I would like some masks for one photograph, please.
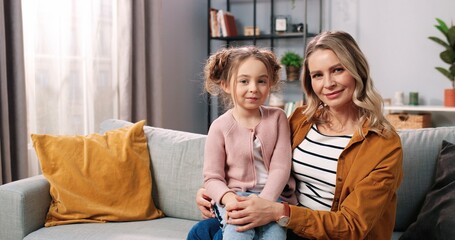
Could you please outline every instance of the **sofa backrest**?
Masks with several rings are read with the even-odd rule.
[[[151,160],[151,171],[153,184],[152,188],[152,192],[155,205],[164,212],[166,216],[194,220],[201,220],[201,214],[196,205],[195,199],[197,190],[202,187],[203,181],[203,158],[206,135],[145,126],[144,129],[148,142],[149,153]],[[113,119],[109,119],[100,124],[101,132],[122,127],[131,125],[132,123],[125,121]]]
[[[145,126],[144,131],[147,137],[152,166],[153,188],[153,197],[156,205],[168,216],[196,220],[201,220],[201,215],[196,206],[195,199],[196,191],[203,185],[203,177],[202,173],[204,148],[206,135]],[[416,218],[423,203],[426,194],[433,182],[436,162],[443,139],[455,144],[455,127],[440,127],[412,130],[399,130],[403,148],[403,180],[398,191],[397,213],[395,227],[395,231],[404,231]],[[100,124],[101,132],[130,125],[133,123],[121,120],[109,119]]]
[[[434,181],[435,168],[438,155],[442,145],[442,140],[446,140],[455,144],[455,127],[439,127],[437,128],[428,128],[412,130],[400,130],[399,133],[401,139],[403,150],[403,179],[397,193],[398,197],[397,210],[395,228],[396,231],[404,231],[411,223],[415,221],[425,198],[426,194],[431,187]]]

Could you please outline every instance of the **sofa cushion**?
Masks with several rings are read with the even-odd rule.
[[[32,134],[32,139],[36,152],[41,164],[43,175],[49,180],[52,200],[46,219],[45,227],[70,223],[87,222],[124,221],[152,219],[162,216],[162,212],[155,208],[151,194],[151,188],[150,163],[146,139],[143,130],[144,120],[131,126],[107,132],[103,135],[95,134],[84,136],[61,136]]]
[[[27,235],[23,240],[172,240],[185,239],[192,226],[196,223],[195,221],[166,217],[149,221],[121,222],[111,222],[103,224],[74,224],[57,226],[49,228],[41,228]]]
[[[196,205],[195,198],[197,190],[202,187],[203,179],[203,173],[202,175],[204,148],[206,135],[192,133],[161,128],[145,126],[144,131],[147,137],[152,167],[153,183],[155,184],[153,188],[153,195],[156,206],[164,212],[166,216],[186,219],[197,220],[201,220],[201,214]],[[101,132],[107,131],[113,129],[131,125],[132,123],[126,121],[114,119],[110,119],[100,123],[100,128]]]
[[[441,143],[444,139],[450,142],[455,142],[455,127],[438,127],[432,128],[405,130],[400,130],[399,133],[402,143],[403,149],[403,180],[397,193],[398,198],[396,218],[395,231],[405,231],[410,224],[415,221],[425,198],[426,194],[429,190],[434,180],[435,167],[441,145]]]
[[[444,239],[450,236],[455,236],[455,219],[452,214],[455,213],[455,145],[446,141],[443,141],[442,148],[437,162],[435,182],[426,196],[424,204],[418,216],[416,221],[412,223],[400,239],[402,240],[409,239]]]

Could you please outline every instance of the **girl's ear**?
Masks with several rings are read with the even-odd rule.
[[[225,92],[229,94],[231,93],[231,89],[229,85],[228,81],[224,80],[222,81],[221,82],[221,87],[224,91]]]

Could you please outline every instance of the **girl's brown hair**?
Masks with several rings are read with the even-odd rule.
[[[226,86],[230,86],[230,83],[237,74],[240,64],[249,58],[254,58],[262,62],[268,71],[270,87],[274,90],[278,87],[279,79],[279,72],[281,67],[275,55],[272,51],[254,46],[246,46],[244,47],[233,47],[221,49],[213,54],[208,58],[204,68],[204,76],[205,80],[204,89],[210,94],[214,96],[219,96],[223,104],[227,108],[232,108],[234,103],[231,96],[223,91],[222,84]]]

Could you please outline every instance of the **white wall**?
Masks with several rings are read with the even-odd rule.
[[[404,91],[406,104],[409,92],[415,91],[419,92],[419,102],[423,105],[443,105],[443,92],[445,88],[452,88],[451,82],[436,70],[436,66],[448,67],[440,60],[439,53],[444,49],[429,39],[428,36],[444,37],[434,26],[436,22],[435,18],[443,19],[447,23],[455,22],[455,0],[384,0],[380,1],[374,0],[327,0],[326,9],[327,16],[325,24],[326,29],[335,29],[348,31],[355,37],[369,61],[373,79],[377,88],[384,98],[393,98],[395,91]],[[455,113],[437,113],[432,113],[433,126],[440,126],[455,125]]]
[[[392,99],[395,91],[404,91],[406,97],[411,90],[419,92],[420,102],[425,105],[443,105],[443,89],[451,87],[451,82],[441,74],[435,70],[435,66],[448,66],[440,60],[439,53],[444,49],[429,39],[428,36],[443,36],[434,26],[436,22],[435,17],[440,18],[449,23],[455,20],[455,1],[451,0],[384,0],[380,1],[372,0],[334,0],[329,2],[330,19],[327,28],[332,29],[340,29],[350,32],[357,40],[360,46],[368,58],[376,86],[383,96]]]

